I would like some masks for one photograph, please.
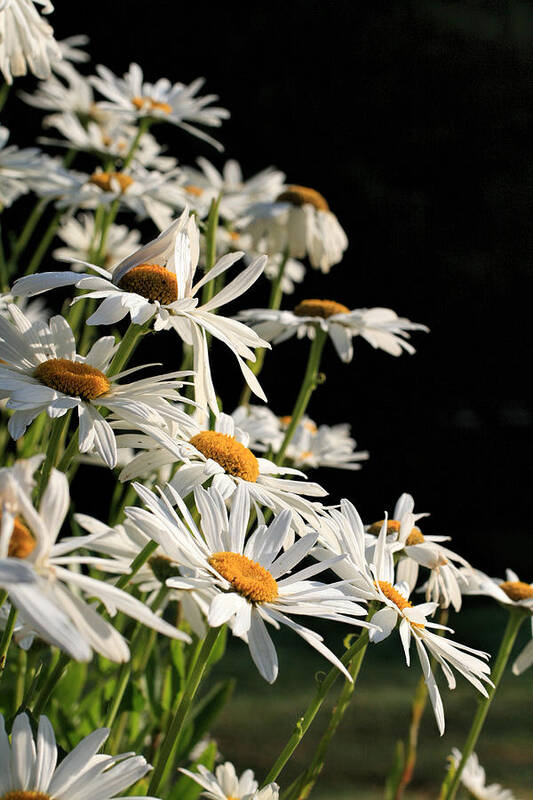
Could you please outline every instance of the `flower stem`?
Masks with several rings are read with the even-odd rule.
[[[55,235],[61,219],[65,210],[58,210],[52,218],[41,240],[32,257],[26,270],[25,275],[31,275],[37,271]]]
[[[327,338],[327,332],[317,325],[315,337],[312,341],[305,376],[291,416],[291,420],[286,432],[283,442],[279,451],[274,459],[275,463],[279,465],[283,464],[286,451],[291,441],[297,427],[306,410],[313,392],[318,384],[318,376],[322,352]]]
[[[57,684],[63,675],[64,672],[71,660],[70,656],[65,653],[60,653],[58,660],[47,677],[33,708],[33,715],[36,719],[41,715],[49,700]]]
[[[337,667],[333,666],[318,686],[314,695],[303,716],[298,719],[290,738],[262,783],[262,787],[276,780],[278,776],[302,740],[333,685],[341,673]],[[346,651],[341,660],[345,666],[351,663],[362,649],[366,649],[368,641],[368,630],[364,629],[354,644]]]
[[[2,637],[0,641],[0,677],[3,673],[5,666],[7,653],[10,645],[14,630],[18,611],[16,607],[12,604],[10,611]]]
[[[522,609],[511,608],[508,620],[502,639],[496,660],[492,669],[491,676],[494,686],[488,688],[488,696],[481,698],[462,752],[462,758],[457,768],[451,763],[441,789],[439,800],[454,800],[457,791],[464,766],[475,747],[479,737],[488,712],[510,656],[520,627],[526,616]]]
[[[151,320],[141,325],[131,323],[126,332],[111,362],[106,374],[108,377],[113,376],[122,371],[133,354],[138,344],[140,339],[148,330]]]
[[[181,735],[191,706],[205,671],[210,656],[224,628],[223,626],[217,628],[210,628],[204,640],[197,659],[193,664],[185,685],[184,690],[158,752],[158,756],[148,789],[148,794],[154,795],[158,791],[166,768],[172,764],[172,757],[179,744]]]
[[[38,481],[35,506],[38,506],[48,482],[52,468],[55,467],[59,459],[60,450],[69,426],[71,411],[67,411],[63,416],[55,420],[52,429],[45,459],[42,465]]]
[[[216,236],[219,218],[219,210],[221,194],[217,198],[212,200],[208,216],[205,235],[206,243],[206,255],[205,272],[208,273],[212,268],[216,261]],[[206,283],[202,291],[202,296],[201,305],[205,304],[213,297],[214,291],[214,281],[211,280]]]

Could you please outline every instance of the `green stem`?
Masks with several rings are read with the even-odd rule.
[[[483,725],[510,656],[520,627],[526,616],[522,609],[511,608],[508,620],[502,639],[496,660],[490,675],[494,685],[488,689],[488,696],[481,698],[462,752],[462,758],[457,768],[451,763],[441,789],[440,800],[454,800],[457,791],[464,766],[475,747],[482,730]]]
[[[8,597],[8,593],[6,590],[2,590],[1,592],[0,590],[0,608],[1,608]]]
[[[63,416],[55,420],[52,429],[45,459],[42,465],[39,476],[36,497],[36,505],[37,507],[41,498],[47,485],[52,468],[55,467],[59,459],[60,450],[69,425],[71,412],[67,411]]]
[[[279,465],[283,464],[286,451],[290,443],[298,425],[306,410],[313,392],[318,384],[318,376],[322,352],[328,335],[328,333],[317,325],[316,330],[315,337],[312,341],[305,375],[291,416],[291,420],[286,432],[283,442],[279,451],[273,461]]]
[[[10,84],[4,82],[0,90],[0,111],[2,111],[8,97],[10,89]]]
[[[346,679],[330,719],[328,726],[321,739],[309,766],[292,790],[287,796],[287,800],[293,797],[303,800],[308,797],[322,771],[328,748],[352,699],[360,669],[366,653],[368,640],[352,660],[348,668],[353,682]]]
[[[304,714],[297,722],[291,736],[263,782],[262,787],[276,780],[278,776],[302,740],[321,707],[331,688],[341,673],[337,667],[333,666],[318,686],[315,693]],[[346,667],[368,643],[368,632],[366,628],[359,636],[354,644],[346,651],[341,660]]]
[[[158,546],[157,542],[150,540],[131,563],[129,572],[122,575],[117,581],[115,585],[118,589],[123,589],[146,562],[155,551]]]
[[[38,696],[33,709],[33,717],[39,718],[47,704],[56,686],[62,677],[64,672],[71,660],[70,656],[65,653],[60,653],[58,660],[47,677],[45,682]]]
[[[10,257],[10,263],[15,264],[17,263],[19,258],[29,241],[35,228],[43,214],[48,204],[47,200],[41,198],[35,205],[32,211],[26,221],[21,233],[16,242]]]
[[[10,611],[2,637],[0,641],[0,675],[2,674],[5,668],[6,658],[13,634],[17,617],[18,611],[16,607],[12,604]]]
[[[205,671],[210,656],[224,627],[210,628],[204,640],[197,659],[190,672],[183,692],[158,752],[157,760],[153,771],[148,789],[148,794],[153,795],[157,793],[165,771],[172,763],[172,758],[179,745],[181,735],[191,706]]]
[[[79,449],[78,432],[77,428],[72,434],[69,443],[62,456],[57,466],[59,470],[65,473],[68,471]]]
[[[32,257],[26,270],[25,275],[29,275],[35,273],[38,269],[55,235],[61,219],[65,210],[57,210],[47,228],[41,240]]]
[[[115,375],[122,371],[133,354],[138,344],[140,339],[148,330],[151,320],[149,320],[141,326],[131,322],[112,360],[106,375],[110,377]]]

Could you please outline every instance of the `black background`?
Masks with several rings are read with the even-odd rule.
[[[414,334],[417,355],[395,359],[357,340],[354,362],[343,366],[329,346],[323,359],[327,380],[314,397],[309,412],[317,422],[350,422],[360,448],[371,450],[371,459],[358,474],[327,470],[315,475],[330,490],[333,501],[348,495],[368,521],[382,517],[402,491],[414,493],[417,510],[433,512],[424,530],[452,535],[457,550],[494,575],[511,565],[525,581],[533,580],[530,509],[532,422],[530,403],[532,199],[533,195],[533,6],[522,2],[313,2],[309,0],[247,4],[215,4],[94,0],[90,3],[58,3],[50,19],[58,38],[81,32],[90,34],[92,59],[122,75],[132,60],[142,65],[147,81],[163,76],[186,82],[204,74],[207,92],[215,92],[233,115],[217,133],[227,150],[222,157],[206,144],[168,127],[154,131],[184,164],[203,154],[220,168],[226,158],[238,158],[247,176],[271,164],[285,171],[290,182],[313,186],[325,195],[351,241],[343,261],[326,276],[310,271],[305,288],[286,298],[286,308],[304,297],[327,297],[354,307],[384,305],[431,328],[431,334]],[[276,413],[289,413],[305,364],[307,344],[292,339],[269,356],[261,379]],[[239,396],[239,372],[222,348],[214,348],[218,386],[230,409]],[[38,122],[38,113],[14,102],[3,122],[19,132],[16,141],[28,144]],[[262,282],[238,308],[265,304],[269,288]],[[169,367],[175,341],[162,337],[168,352]],[[15,84],[30,89],[32,78]]]

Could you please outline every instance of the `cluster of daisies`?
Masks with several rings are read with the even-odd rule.
[[[0,126],[0,204],[5,210],[26,194],[35,197],[35,207],[2,263],[0,310],[0,394],[4,459],[0,471],[0,622],[2,657],[38,653],[49,644],[76,662],[91,662],[95,677],[104,662],[146,667],[153,648],[195,671],[198,641],[223,626],[246,647],[259,674],[271,684],[279,674],[275,632],[285,625],[352,682],[348,660],[324,643],[325,623],[377,646],[397,629],[407,666],[415,650],[440,734],[445,730],[444,708],[434,672],[439,667],[451,690],[458,672],[486,698],[492,686],[488,654],[456,642],[436,612],[451,607],[459,612],[464,594],[484,594],[527,617],[533,615],[533,588],[509,570],[505,579],[491,580],[448,546],[450,537],[428,533],[411,495],[403,494],[392,509],[364,522],[349,499],[333,506],[324,487],[307,474],[318,467],[358,471],[370,454],[358,449],[348,424],[317,424],[306,413],[322,357],[351,362],[359,339],[393,356],[414,352],[410,332],[428,330],[384,307],[352,309],[334,300],[311,298],[286,302],[306,276],[302,258],[324,274],[341,261],[349,241],[325,198],[316,189],[288,183],[285,174],[271,167],[245,180],[238,162],[229,159],[220,171],[204,157],[189,168],[167,153],[154,134],[165,122],[221,150],[209,131],[230,116],[213,95],[200,95],[203,80],[175,84],[165,78],[149,83],[136,63],[120,78],[100,64],[90,76],[77,69],[88,60],[85,36],[57,42],[44,15],[54,10],[49,0],[0,0],[0,68],[8,85],[29,70],[40,80],[34,91],[21,94],[23,102],[44,111],[47,151],[8,144],[10,131]],[[108,800],[146,777],[151,769],[145,758],[128,751],[116,756],[99,754],[111,731],[103,728],[88,734],[61,760],[49,718],[17,714],[7,734],[0,716],[0,800],[70,798]],[[216,767],[196,745],[181,754],[168,781],[193,780],[214,800],[278,800],[277,783],[260,786],[249,769],[239,777],[229,761]],[[268,350],[293,337],[309,341],[309,366],[295,407],[272,410],[258,378]],[[232,352],[243,380],[242,403],[230,414],[221,411],[223,390],[210,348],[214,338]],[[99,483],[105,466],[115,484],[108,520],[92,516],[93,481],[73,507],[70,487],[81,464]],[[272,283],[268,307],[227,312],[263,275]],[[147,333],[166,363],[135,363],[135,348]],[[30,258],[27,250],[41,216],[52,213],[48,235]],[[483,769],[470,759],[463,773],[485,798]],[[133,673],[120,668],[112,723]],[[533,638],[513,663],[517,675],[533,663]],[[143,730],[135,748],[150,744],[156,756],[159,730]],[[57,290],[71,293],[58,314],[48,310]],[[55,271],[37,271],[48,247]],[[28,710],[37,683],[23,679]],[[113,743],[128,740],[125,723]],[[131,227],[132,216],[153,233]],[[71,170],[72,155],[85,166]]]

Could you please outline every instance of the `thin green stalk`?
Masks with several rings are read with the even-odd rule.
[[[57,210],[49,224],[39,244],[34,253],[24,274],[29,275],[35,273],[38,269],[55,235],[64,211],[65,210]]]
[[[306,410],[313,392],[318,384],[318,378],[321,356],[327,337],[327,332],[317,325],[315,337],[312,341],[305,375],[291,416],[291,420],[286,432],[282,445],[274,460],[277,465],[283,465],[285,454],[300,421]]]
[[[478,707],[462,752],[462,758],[457,768],[451,763],[441,789],[439,800],[454,800],[459,785],[461,774],[466,762],[473,751],[480,735],[491,704],[503,675],[514,645],[519,629],[526,616],[523,610],[518,608],[512,608],[509,613],[508,621],[502,639],[496,660],[491,672],[491,676],[494,686],[488,688],[488,696],[479,700]]]
[[[173,755],[178,748],[185,723],[193,701],[206,669],[207,664],[224,626],[217,628],[210,628],[203,642],[199,655],[188,676],[184,690],[157,754],[157,758],[148,789],[148,794],[155,795],[158,791],[166,768],[173,764]]]
[[[288,247],[284,252],[280,263],[278,273],[272,284],[268,307],[270,309],[279,310],[283,295],[282,286],[282,282],[289,255]],[[267,350],[265,348],[261,348],[256,351],[256,360],[246,362],[257,378],[262,370]],[[248,405],[251,395],[251,388],[245,383],[240,400],[240,405]]]
[[[118,589],[123,589],[146,562],[155,551],[158,545],[156,541],[150,541],[145,546],[131,563],[129,572],[122,575],[120,577],[115,584]]]
[[[78,452],[79,447],[78,434],[78,428],[72,434],[69,443],[62,456],[57,466],[59,470],[65,473],[68,472],[73,460]]]
[[[206,256],[205,273],[209,272],[215,264],[216,258],[216,238],[219,216],[219,209],[221,194],[215,199],[212,200],[207,221],[205,236],[206,244]],[[203,286],[201,304],[203,305],[209,301],[214,296],[214,281],[210,280]]]
[[[3,634],[0,643],[0,677],[3,672],[5,667],[7,653],[10,645],[14,630],[18,611],[16,607],[12,604]]]
[[[42,465],[38,481],[36,496],[36,505],[37,507],[41,498],[47,485],[51,470],[58,462],[61,448],[69,426],[71,412],[67,411],[63,416],[55,420],[53,424],[45,459]]]
[[[328,748],[349,705],[353,696],[357,679],[367,650],[368,640],[365,644],[353,658],[348,668],[353,682],[346,679],[339,696],[326,730],[321,739],[309,766],[292,791],[287,794],[287,799],[296,797],[300,800],[305,800],[311,792],[323,769]]]
[[[1,590],[0,593],[0,608],[1,608],[8,597],[8,592],[5,590]]]
[[[21,440],[21,445],[20,456],[23,458],[27,458],[40,451],[40,443],[42,435],[48,419],[46,412],[42,412],[33,422],[29,430]]]
[[[7,100],[9,93],[10,89],[10,85],[5,81],[0,89],[0,110],[1,112]]]
[[[33,707],[33,716],[37,719],[41,715],[58,683],[62,677],[71,660],[70,656],[62,652],[59,657],[55,665],[49,673]]]
[[[40,199],[35,205],[32,211],[28,217],[24,226],[13,248],[10,258],[10,263],[14,264],[18,263],[19,258],[27,245],[32,235],[48,204],[48,200]]]
[[[141,325],[131,323],[126,332],[114,356],[106,375],[110,377],[115,375],[122,371],[133,354],[141,338],[148,330],[151,320]]]
[[[26,675],[28,663],[28,656],[25,650],[19,647],[18,650],[18,662],[15,686],[15,690],[13,693],[13,713],[15,714],[18,708],[20,708],[24,694]]]
[[[336,680],[342,674],[337,667],[333,666],[318,686],[312,699],[303,716],[299,718],[287,743],[262,783],[262,788],[271,782],[275,781],[299,745],[306,733]],[[354,644],[346,651],[341,659],[342,665],[347,666],[368,643],[368,630],[364,629]]]

